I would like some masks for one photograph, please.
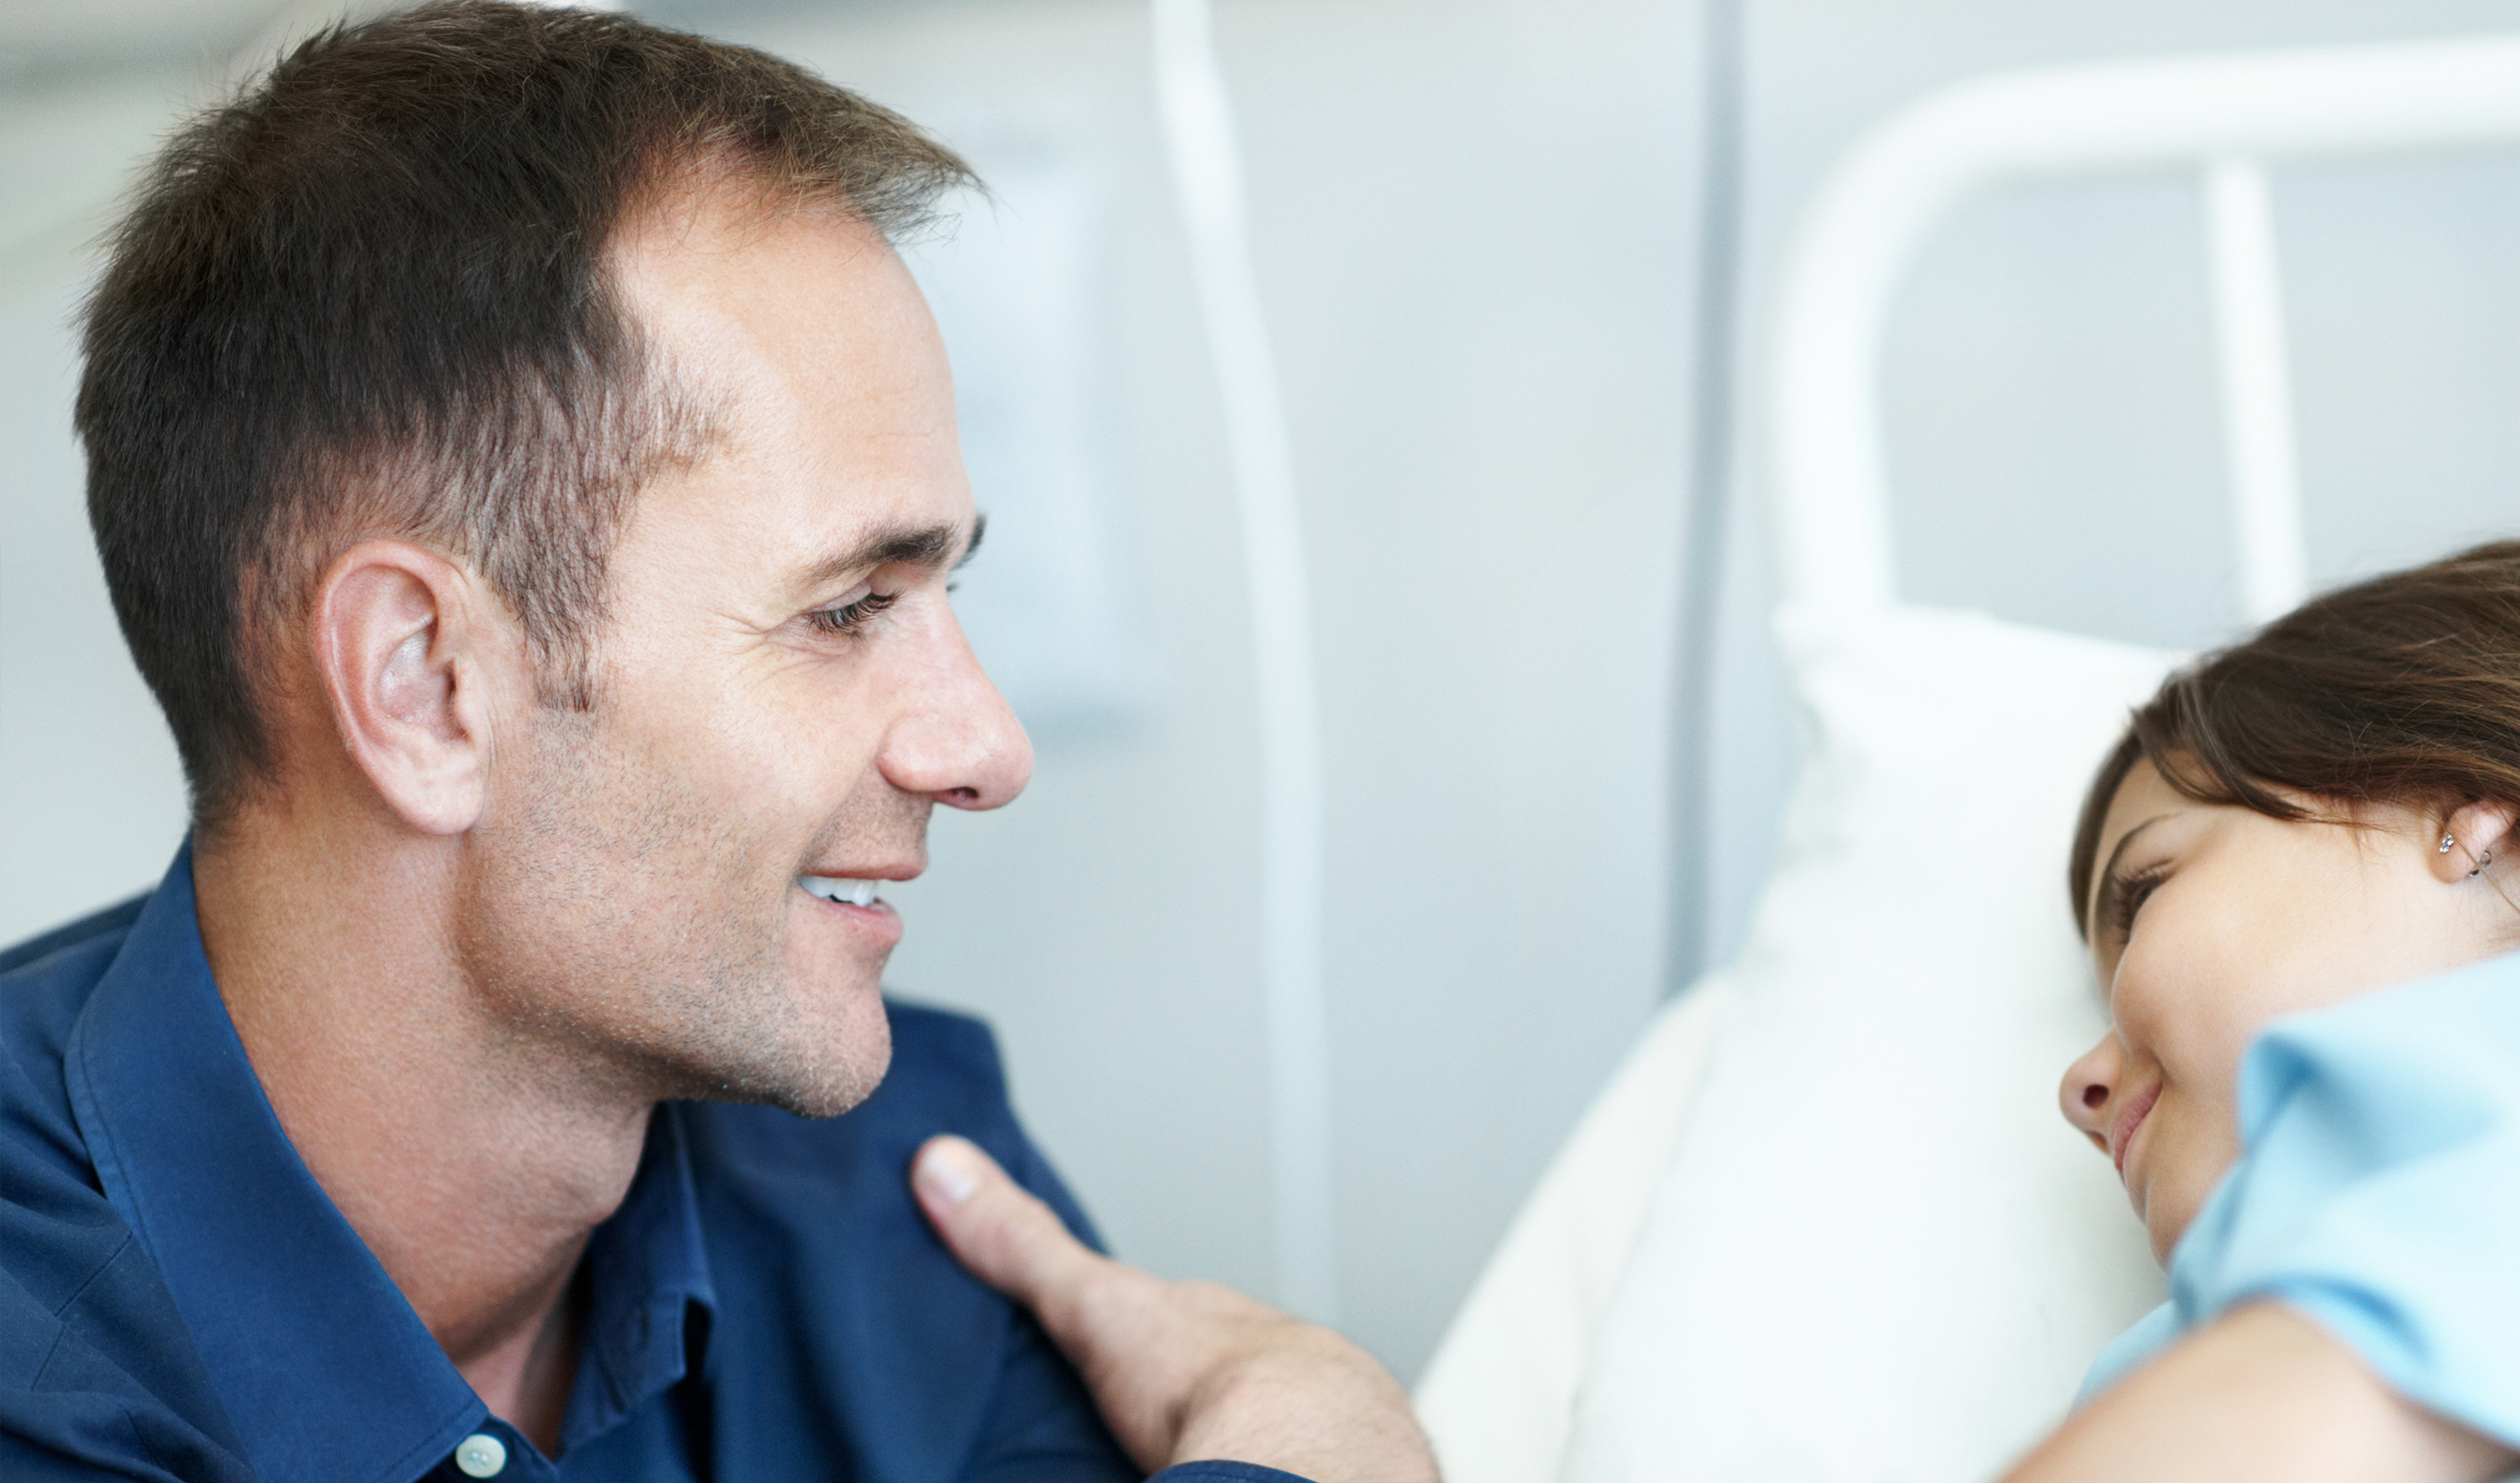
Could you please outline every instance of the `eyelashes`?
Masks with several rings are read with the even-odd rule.
[[[2110,905],[2108,927],[2114,941],[2123,945],[2131,935],[2137,916],[2151,894],[2168,878],[2170,872],[2168,864],[2156,864],[2114,876],[2110,883]]]
[[[818,632],[837,636],[850,636],[898,602],[899,594],[871,592],[856,601],[833,607],[814,610],[805,614],[806,621]]]

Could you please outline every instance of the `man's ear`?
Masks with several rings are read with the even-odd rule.
[[[2520,810],[2502,802],[2477,802],[2462,805],[2444,819],[2440,837],[2432,845],[2433,873],[2444,881],[2453,881],[2478,873],[2489,859],[2520,858],[2520,842],[2510,838],[2515,822],[2520,822]],[[2441,839],[2450,842],[2447,849],[2442,848]]]
[[[346,752],[388,807],[415,830],[437,834],[460,833],[476,824],[485,802],[491,716],[475,581],[464,569],[424,548],[402,541],[379,540],[358,544],[336,561],[318,585],[310,612],[314,656],[328,703]]]

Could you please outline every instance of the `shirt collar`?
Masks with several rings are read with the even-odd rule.
[[[592,1234],[582,1267],[589,1284],[589,1305],[579,1367],[562,1432],[563,1452],[607,1431],[641,1402],[677,1383],[698,1363],[716,1303],[693,1181],[681,1107],[667,1102],[652,1116],[639,1170],[619,1209]]]
[[[67,1077],[74,1113],[105,1191],[156,1262],[258,1476],[272,1483],[402,1483],[425,1472],[484,1421],[485,1409],[290,1144],[250,1065],[209,970],[200,933],[188,841],[91,994],[67,1046]],[[618,1213],[592,1235],[587,1261],[589,1321],[563,1446],[600,1433],[639,1401],[681,1378],[689,1352],[689,1308],[714,1304],[679,1116],[668,1105],[653,1120],[638,1175]]]

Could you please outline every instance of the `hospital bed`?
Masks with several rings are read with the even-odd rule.
[[[2130,172],[2192,171],[2202,195],[2241,609],[2254,622],[2286,610],[2307,589],[2276,244],[2265,171],[2285,162],[2520,145],[2520,37],[2194,58],[2004,74],[1946,90],[1906,108],[1863,138],[1822,185],[1790,243],[1773,321],[1763,432],[1783,597],[1776,627],[1807,724],[1805,763],[1742,957],[1671,1002],[1595,1102],[1516,1216],[1427,1370],[1417,1402],[1452,1483],[1958,1479],[1992,1477],[2061,1416],[2096,1348],[2160,1298],[2160,1280],[2109,1170],[2053,1113],[2055,1077],[2104,1025],[2058,882],[2082,788],[2125,719],[2177,656],[1901,602],[1894,569],[1877,388],[1883,324],[1915,249],[1965,200],[2013,182]]]

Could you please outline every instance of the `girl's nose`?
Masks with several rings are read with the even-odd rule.
[[[2106,1152],[2109,1109],[2121,1076],[2123,1056],[2119,1039],[2113,1030],[2068,1067],[2059,1088],[2060,1109],[2067,1121],[2090,1138],[2095,1146]]]

